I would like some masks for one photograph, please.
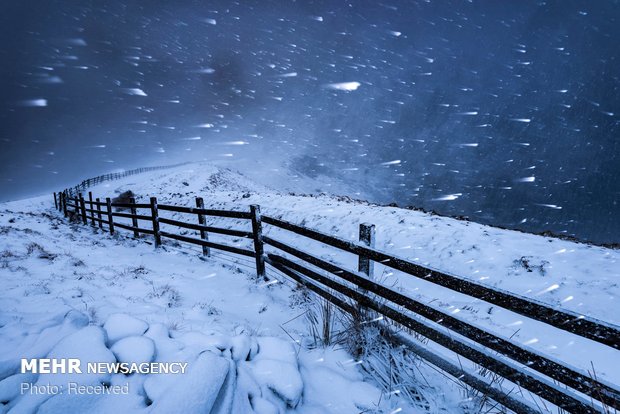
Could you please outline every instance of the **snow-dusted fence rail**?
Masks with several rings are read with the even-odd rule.
[[[251,206],[249,211],[236,211],[205,209],[202,198],[195,198],[196,208],[161,204],[153,196],[148,203],[138,204],[133,198],[127,203],[114,203],[109,197],[102,201],[88,193],[88,199],[72,190],[54,194],[55,206],[66,215],[114,233],[116,228],[131,231],[135,237],[145,233],[153,237],[155,246],[161,245],[163,238],[200,246],[204,255],[209,255],[211,249],[221,250],[255,259],[258,277],[266,277],[266,263],[345,311],[355,314],[361,308],[380,315],[391,322],[418,334],[569,412],[580,413],[605,412],[611,408],[620,409],[620,391],[613,385],[596,378],[595,374],[575,368],[482,329],[441,310],[430,306],[373,280],[373,262],[500,307],[620,351],[620,329],[616,326],[576,313],[552,308],[542,303],[410,262],[374,248],[374,226],[361,224],[359,242],[348,241],[273,217],[261,215],[259,206]],[[409,349],[439,368],[512,410],[521,413],[534,413],[540,411],[524,399],[491,384],[484,378],[401,334],[395,334]],[[347,269],[264,234],[262,226],[270,226],[304,237],[358,257],[358,270]],[[229,218],[251,222],[251,231],[206,226],[205,216]],[[237,247],[208,240],[211,233],[253,240],[253,249]],[[196,237],[161,230],[161,224],[198,232]],[[160,211],[173,212],[189,218],[191,222],[162,217]]]

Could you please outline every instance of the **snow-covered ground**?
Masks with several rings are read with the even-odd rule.
[[[199,256],[176,249],[154,250],[150,244],[121,237],[112,237],[79,225],[70,225],[49,207],[49,199],[41,198],[0,206],[1,257],[0,274],[3,286],[0,302],[0,412],[21,413],[46,412],[148,412],[275,413],[282,412],[321,413],[325,412],[344,413],[383,408],[379,389],[363,380],[356,362],[344,350],[331,348],[307,349],[291,339],[304,335],[303,307],[288,300],[296,294],[289,287],[256,282],[251,272],[241,271],[217,259],[204,261]],[[18,374],[20,359],[46,357],[79,358],[84,362],[118,362],[188,361],[188,375],[84,375]],[[115,385],[129,384],[129,395],[79,396],[67,394],[67,384],[72,380],[86,385],[104,383]],[[21,393],[20,383],[65,385],[65,393],[58,395]]]
[[[164,238],[164,248],[155,251],[145,240],[132,240],[128,231],[114,238],[96,229],[68,223],[50,205],[50,196],[0,205],[0,276],[2,280],[0,332],[0,399],[6,412],[72,412],[74,407],[96,407],[100,412],[153,410],[187,412],[199,407],[206,412],[274,412],[356,412],[389,411],[416,412],[394,394],[386,395],[359,368],[365,361],[356,361],[343,350],[333,347],[310,349],[307,322],[302,316],[306,311],[292,285],[272,270],[269,276],[284,283],[255,281],[253,261],[220,252],[203,261],[197,249]],[[246,210],[250,204],[259,204],[264,213],[347,239],[356,240],[360,222],[376,224],[376,247],[416,262],[618,325],[618,295],[620,291],[620,251],[499,229],[403,209],[376,206],[331,196],[301,196],[278,192],[237,173],[206,164],[190,164],[174,169],[141,174],[90,188],[96,198],[110,196],[132,189],[140,203],[155,195],[161,204],[194,205],[193,197],[202,196],[207,207]],[[420,300],[550,357],[563,360],[583,371],[595,369],[599,379],[620,385],[620,359],[617,351],[425,282],[376,265],[376,278]],[[73,398],[64,394],[50,398],[19,394],[18,382],[52,381],[44,375],[36,378],[15,375],[19,358],[47,355],[81,356],[88,360],[125,360],[188,361],[190,374],[179,376],[114,375],[104,378],[78,378],[93,383],[130,384],[130,395],[122,397]],[[458,387],[429,369],[420,366],[420,382],[432,400],[431,410],[457,412],[469,406]],[[358,258],[266,225],[266,234],[354,269]],[[225,218],[207,218],[207,224],[249,230],[249,223]],[[209,239],[246,247],[252,246],[250,241],[212,234]],[[188,219],[180,214],[159,212],[165,216]],[[181,234],[194,232],[167,228]]]

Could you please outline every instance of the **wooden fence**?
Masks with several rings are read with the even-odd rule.
[[[195,198],[195,207],[159,204],[154,196],[146,203],[136,203],[134,199],[127,203],[115,203],[109,198],[94,198],[89,191],[87,200],[79,192],[66,190],[54,194],[55,206],[67,216],[77,218],[85,225],[97,226],[113,235],[117,229],[129,230],[136,238],[145,233],[153,238],[155,246],[160,246],[165,239],[201,246],[203,255],[209,255],[211,248],[255,259],[257,276],[266,277],[266,263],[347,312],[355,312],[357,305],[381,315],[392,322],[429,339],[566,411],[576,413],[612,412],[620,408],[620,392],[617,386],[598,379],[595,375],[513,342],[507,337],[498,336],[447,313],[376,282],[373,278],[373,263],[378,263],[409,275],[489,303],[617,350],[620,359],[620,330],[618,326],[565,310],[559,310],[542,303],[417,264],[374,248],[374,225],[360,224],[360,240],[356,242],[342,239],[273,217],[261,215],[259,205],[253,205],[246,211],[204,209],[203,198]],[[525,399],[494,386],[488,379],[431,351],[421,343],[401,334],[396,334],[409,350],[466,384],[478,390],[504,406],[518,413],[536,413],[540,410]],[[348,269],[263,234],[263,226],[272,226],[358,256],[358,269]],[[206,226],[206,216],[237,219],[251,223],[251,231]],[[210,233],[252,240],[252,249],[209,241]],[[160,230],[160,224],[196,231],[196,237]],[[174,220],[160,216],[161,211],[180,213],[187,221]],[[132,224],[120,223],[116,218],[130,219]]]
[[[146,172],[169,169],[188,164],[186,161],[185,163],[181,163],[172,165],[161,166],[145,167],[113,173],[104,174],[99,176],[83,180],[81,183],[73,187],[67,189],[63,191],[66,195],[74,196],[84,191],[90,187],[107,181],[116,180],[121,178]]]

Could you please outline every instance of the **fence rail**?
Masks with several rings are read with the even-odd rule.
[[[202,198],[196,198],[194,207],[159,204],[154,196],[149,203],[136,203],[134,199],[127,203],[115,203],[109,198],[101,201],[89,192],[87,200],[76,189],[102,182],[92,178],[71,190],[54,193],[55,207],[66,216],[114,234],[117,228],[131,231],[136,238],[145,233],[153,237],[155,246],[159,246],[166,239],[201,246],[203,255],[209,256],[211,248],[256,259],[257,276],[266,278],[266,264],[339,307],[346,312],[355,313],[361,308],[375,312],[395,324],[412,331],[502,377],[516,385],[569,412],[580,413],[595,413],[620,408],[620,391],[617,386],[599,379],[590,373],[515,343],[507,337],[501,337],[377,282],[372,276],[375,262],[450,290],[487,302],[550,326],[590,340],[620,352],[620,327],[587,316],[564,310],[559,310],[542,303],[411,262],[374,248],[374,225],[360,224],[360,240],[356,242],[335,237],[274,217],[261,215],[260,206],[252,205],[248,211],[237,211],[205,209]],[[493,385],[475,373],[422,346],[401,334],[397,334],[410,350],[437,367],[517,413],[540,412],[531,403]],[[354,255],[358,256],[358,269],[347,269],[262,233],[265,226],[287,231]],[[206,226],[206,216],[247,221],[252,231]],[[253,250],[209,240],[210,233],[252,241]],[[197,237],[160,230],[160,224],[198,232]],[[188,220],[184,221],[159,216],[161,211],[177,213]],[[120,222],[114,218],[131,220],[131,225]],[[138,227],[146,222],[151,223],[145,227]],[[130,213],[115,210],[129,209]]]

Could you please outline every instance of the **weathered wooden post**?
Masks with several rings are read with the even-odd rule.
[[[53,193],[54,199],[55,210],[56,209],[58,209],[58,205],[57,196],[56,192]]]
[[[82,194],[80,192],[79,197],[79,201],[80,207],[82,211],[81,212],[83,224],[86,225],[88,224],[87,216],[86,213],[85,200]]]
[[[62,206],[63,212],[64,217],[67,217],[67,199],[66,190],[61,193],[62,202]]]
[[[80,207],[79,198],[76,194],[76,196],[72,198],[70,196],[70,200],[73,199],[75,209],[74,216],[75,220],[80,220]]]
[[[202,197],[196,197],[196,207],[201,210],[204,209],[204,201]],[[205,226],[206,222],[205,215],[198,212],[198,221],[201,226]],[[208,234],[205,230],[201,229],[200,232],[200,238],[205,241],[208,241]],[[203,245],[202,247],[203,255],[208,257],[210,254],[210,250],[207,246]]]
[[[364,223],[359,224],[359,241],[369,247],[373,248],[375,244],[375,225]],[[367,275],[371,280],[374,275],[374,267],[373,262],[371,262],[369,258],[360,255],[358,261],[358,271]]]
[[[360,223],[359,228],[359,242],[369,247],[374,248],[375,244],[375,224]],[[374,277],[374,263],[369,258],[359,255],[358,258],[358,271],[366,275],[371,281]],[[374,313],[370,310],[359,305],[359,310],[361,322],[366,323],[374,318]],[[359,290],[363,295],[367,294],[367,290],[361,289]]]
[[[101,229],[103,228],[102,217],[102,212],[100,200],[99,198],[96,198],[97,207],[98,223],[99,228]]]
[[[112,211],[111,200],[108,196],[106,199],[106,203],[108,220],[109,231],[112,236],[114,233],[114,227]]]
[[[161,244],[161,236],[159,226],[158,212],[157,203],[157,197],[151,197],[150,200],[152,223],[154,235],[155,243],[155,247],[159,247]]]
[[[135,216],[137,213],[137,211],[134,205],[135,205],[135,198],[131,197],[129,201],[129,203],[133,205],[130,209],[132,215]],[[136,217],[132,217],[132,226],[137,229],[138,227],[138,220]],[[139,233],[138,230],[134,230],[134,237],[137,238],[139,237]]]
[[[251,205],[250,207],[252,219],[252,225],[255,253],[257,276],[262,277],[266,279],[265,274],[264,248],[262,238],[262,222],[260,210],[260,205]]]
[[[88,194],[89,200],[90,209],[91,225],[94,226],[95,226],[95,218],[93,200],[93,196],[91,191],[90,190]]]

